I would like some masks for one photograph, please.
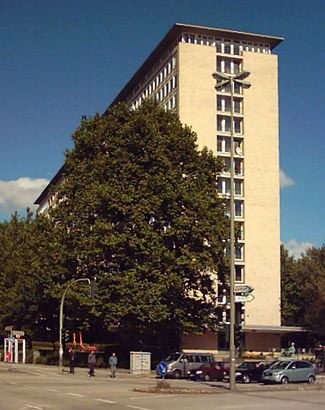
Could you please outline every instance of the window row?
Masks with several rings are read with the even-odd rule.
[[[220,153],[230,154],[231,148],[231,141],[230,137],[226,136],[217,136],[217,152]],[[234,155],[242,155],[244,154],[243,145],[243,140],[238,138],[234,138]]]
[[[164,100],[177,86],[177,78],[175,74],[167,83],[165,83],[163,87],[161,87],[159,91],[156,93],[155,97],[157,102],[160,102]]]
[[[238,74],[241,70],[241,61],[236,59],[224,58],[219,58],[218,56],[217,61],[217,71],[224,73],[234,74]]]
[[[230,179],[231,178],[219,177],[218,180],[218,192],[224,195],[230,195],[231,184]],[[234,192],[235,196],[243,196],[244,194],[244,184],[242,180],[236,180],[235,178],[234,183]]]
[[[236,94],[242,95],[242,87],[239,83],[235,82],[233,84],[233,93]],[[225,86],[220,89],[218,89],[218,92],[225,93],[226,93],[230,94],[231,90],[231,86],[230,82],[225,85]]]
[[[244,163],[242,159],[236,158],[234,160],[234,174],[238,176],[243,176],[244,174]],[[224,171],[226,173],[230,173],[231,158],[225,157],[224,159],[223,157]]]
[[[235,199],[234,204],[234,216],[241,219],[244,218],[244,201],[239,199]],[[230,216],[230,201],[229,198],[226,202],[226,206],[225,213],[227,216]]]
[[[217,130],[221,132],[231,132],[231,117],[218,115],[217,118]],[[233,121],[233,132],[237,134],[243,134],[243,122],[241,118],[234,118]]]
[[[160,102],[164,100],[177,86],[177,76],[175,75],[158,90],[155,93],[153,92],[156,88],[153,89],[149,87],[147,87],[145,91],[133,102],[132,107],[133,108],[137,108],[141,105],[144,100],[152,95],[153,95],[157,102]]]
[[[244,261],[244,245],[242,244],[235,244],[235,260],[238,261]],[[230,248],[231,247],[227,246],[226,251],[226,256],[230,257]]]
[[[167,101],[164,105],[164,109],[167,110],[175,109],[177,106],[177,96],[176,94],[172,96],[172,98]]]
[[[256,43],[236,40],[232,41],[229,39],[224,39],[218,38],[211,36],[200,35],[198,34],[184,33],[180,36],[179,41],[182,42],[194,44],[204,45],[216,47],[218,53],[228,54],[233,55],[240,55],[244,51],[249,51],[261,53],[271,53],[270,44]]]
[[[217,98],[217,110],[223,112],[231,112],[231,98],[227,96],[222,96],[218,95]],[[240,98],[234,98],[233,101],[233,112],[235,113],[242,114],[242,99]]]

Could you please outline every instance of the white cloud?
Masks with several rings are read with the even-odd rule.
[[[28,207],[34,210],[35,206],[33,204],[42,191],[47,185],[50,182],[47,180],[42,178],[38,178],[34,179],[27,177],[22,177],[15,180],[10,180],[8,181],[0,180],[0,210],[5,213],[9,214],[17,210],[23,210]]]
[[[291,177],[287,176],[283,170],[281,168],[280,170],[280,188],[283,188],[291,186],[295,184],[295,182]]]
[[[314,247],[314,244],[309,242],[298,242],[294,239],[290,239],[288,242],[283,244],[287,249],[290,256],[292,256],[297,259],[301,258],[302,254],[305,253],[307,249]]]

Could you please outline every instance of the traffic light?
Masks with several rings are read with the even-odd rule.
[[[97,296],[98,294],[98,285],[94,280],[92,283],[91,281],[90,292],[90,297],[93,298]]]
[[[235,324],[234,327],[234,343],[236,348],[239,348],[241,344],[242,332],[242,328],[241,324]]]
[[[62,329],[62,341],[63,343],[68,342],[69,342],[70,333],[69,330],[65,329]]]

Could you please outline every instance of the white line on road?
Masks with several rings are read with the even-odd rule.
[[[143,410],[151,410],[153,409],[143,408],[145,407],[140,407],[129,405],[130,406],[126,406],[126,407],[134,409]]]
[[[131,400],[144,399],[148,398],[153,399],[158,398],[162,398],[162,397],[166,398],[166,394],[164,395],[158,395],[152,396],[154,395],[148,395],[132,397],[128,398]],[[168,397],[174,397],[174,395],[170,394],[168,394]]]
[[[42,410],[43,410],[43,408],[38,406],[33,405],[25,404],[26,407],[31,409]]]
[[[222,406],[218,407],[218,410],[239,409],[246,408],[259,407],[262,405],[260,404],[248,404],[246,405],[241,404],[237,405],[230,405]]]
[[[59,390],[53,389],[49,389],[49,391],[54,392],[59,392]]]
[[[85,397],[85,395],[75,393],[71,393],[69,392],[65,394],[71,395],[77,397]]]
[[[105,399],[99,399],[101,398],[97,399],[94,399],[94,400],[110,404],[116,404],[116,402]]]

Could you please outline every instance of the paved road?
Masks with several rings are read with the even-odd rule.
[[[325,409],[325,390],[305,390],[305,385],[296,385],[289,390],[283,390],[282,386],[269,386],[266,390],[259,385],[239,386],[236,394],[232,394],[227,391],[227,385],[220,383],[203,384],[206,388],[214,392],[213,394],[156,394],[134,391],[135,387],[155,386],[157,381],[153,377],[135,376],[119,372],[117,379],[110,379],[108,371],[98,370],[95,378],[87,378],[86,369],[77,369],[75,375],[65,374],[59,375],[56,368],[43,366],[19,366],[9,370],[8,366],[0,364],[0,381],[1,385],[0,410],[133,410],[246,410],[270,409],[298,410]],[[201,388],[202,384],[185,381],[173,380],[169,383],[174,387],[182,388],[186,387]]]

